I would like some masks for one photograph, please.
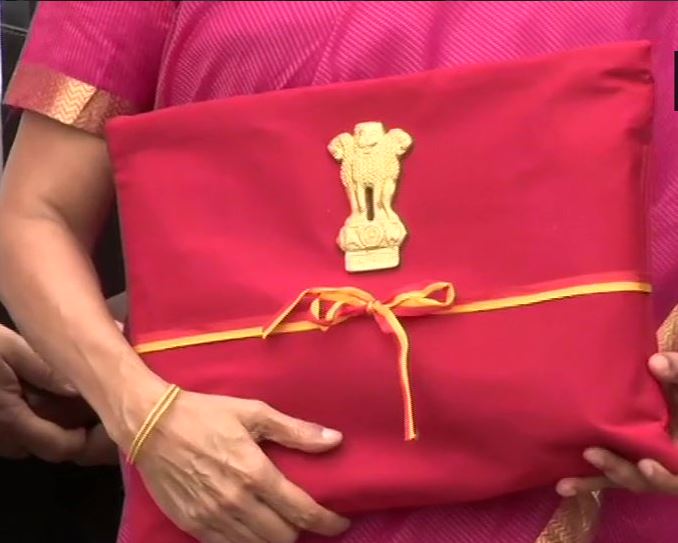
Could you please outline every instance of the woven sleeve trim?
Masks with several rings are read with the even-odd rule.
[[[91,133],[101,136],[106,122],[116,116],[138,113],[139,109],[130,102],[109,92],[87,83],[40,65],[24,63],[19,65],[13,77],[4,101],[11,106],[40,113],[64,124],[73,126]]]

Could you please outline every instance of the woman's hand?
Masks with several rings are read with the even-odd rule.
[[[159,507],[182,529],[204,543],[292,543],[302,530],[334,537],[348,528],[348,521],[320,506],[302,490],[286,479],[275,467],[260,448],[258,442],[267,440],[308,453],[321,453],[338,446],[342,438],[338,432],[286,416],[261,402],[200,394],[183,391],[157,425],[140,451],[136,464],[149,490]]]
[[[603,489],[609,487],[621,487],[636,492],[659,492],[673,494],[678,494],[678,476],[671,473],[655,460],[644,459],[636,464],[603,449],[591,448],[584,452],[585,459],[604,474],[604,476],[589,478],[570,478],[561,480],[557,486],[558,493],[567,497]],[[664,384],[671,411],[671,433],[678,446],[678,352],[655,354],[648,363],[653,374]]]

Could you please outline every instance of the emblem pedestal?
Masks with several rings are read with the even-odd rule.
[[[391,247],[375,249],[367,249],[355,251],[347,251],[345,254],[345,269],[349,272],[354,272],[371,271],[383,269],[389,269],[397,267],[400,262],[400,252],[399,247]]]
[[[369,220],[359,217],[354,219],[349,218],[340,232],[338,243],[345,251],[345,269],[349,272],[359,272],[395,268],[400,264],[400,247],[407,234],[405,227],[399,220]]]

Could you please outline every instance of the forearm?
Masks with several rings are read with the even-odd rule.
[[[160,388],[158,395],[162,392],[162,383],[149,372],[126,342],[112,318],[101,293],[94,270],[84,249],[77,244],[65,225],[52,218],[22,217],[12,213],[2,212],[0,218],[0,295],[22,333],[41,356],[71,381],[100,416],[109,431],[123,447],[128,439],[131,428],[138,424],[136,412],[147,394],[152,401],[154,388]],[[130,397],[137,392],[140,397]]]
[[[164,383],[147,369],[125,340],[106,306],[88,253],[113,196],[105,147],[101,140],[36,115],[26,115],[7,165],[0,192],[0,295],[22,333],[35,349],[52,367],[70,380],[98,413],[113,438],[124,447],[164,388]]]

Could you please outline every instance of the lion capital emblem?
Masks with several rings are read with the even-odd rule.
[[[330,143],[328,148],[334,159],[341,163],[341,180],[350,204],[350,214],[340,232],[336,242],[345,253],[346,270],[350,272],[366,271],[398,267],[400,260],[400,247],[408,233],[405,226],[392,207],[401,171],[401,159],[412,145],[412,138],[405,131],[396,128],[386,131],[381,122],[364,122],[356,125],[353,134],[343,133],[335,137]]]

